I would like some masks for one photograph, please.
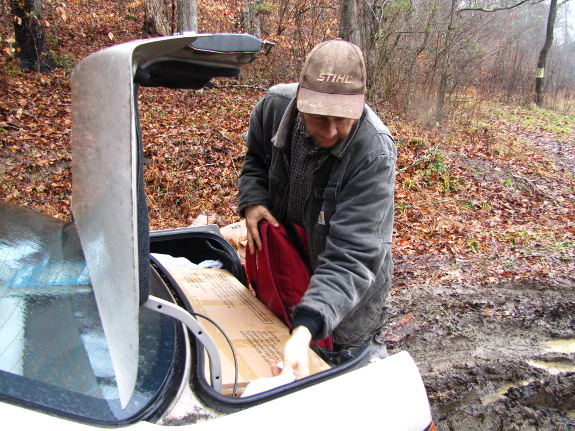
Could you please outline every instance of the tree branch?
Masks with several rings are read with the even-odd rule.
[[[220,85],[214,84],[214,88],[218,89],[229,88],[243,88],[254,89],[263,91],[267,91],[270,89],[264,87],[248,85],[234,85],[236,84],[228,85]]]
[[[431,205],[435,205],[452,202],[471,202],[467,199],[453,198],[454,199],[449,199],[433,201],[419,203],[415,203],[410,205],[405,205],[401,207],[401,209],[405,209],[412,208],[419,206]]]
[[[495,12],[503,10],[508,10],[513,9],[521,5],[530,1],[532,0],[522,0],[517,3],[513,5],[504,7],[488,8],[480,8],[482,7],[476,8],[462,8],[457,11],[457,15],[458,14],[465,11],[470,11],[491,12]],[[541,0],[536,1],[539,2],[543,0]],[[564,0],[567,1],[569,0]]]

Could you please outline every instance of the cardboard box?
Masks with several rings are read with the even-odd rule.
[[[247,234],[247,230],[244,219],[242,221],[231,224],[221,228],[221,234],[226,241],[232,246],[240,258],[242,265],[245,265],[245,257],[247,250],[248,243]]]
[[[171,267],[164,264],[164,268],[179,285],[195,312],[206,316],[215,321],[227,335],[233,345],[238,363],[238,376],[237,395],[240,396],[248,383],[259,378],[272,377],[269,361],[277,362],[282,360],[283,346],[289,337],[288,328],[244,286],[226,270]],[[198,321],[213,339],[220,353],[222,365],[223,393],[228,396],[232,394],[235,370],[232,352],[226,339],[216,327],[199,316]],[[310,370],[312,374],[328,369],[329,365],[320,358],[310,349]],[[206,378],[209,382],[209,369],[206,369]]]

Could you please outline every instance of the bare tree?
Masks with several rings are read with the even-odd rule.
[[[545,33],[545,27],[541,25],[542,15],[548,16],[548,6],[541,0],[281,0],[274,2],[263,0],[241,0],[242,29],[253,34],[263,34],[286,48],[277,61],[278,79],[293,79],[298,69],[300,59],[319,41],[338,36],[359,45],[365,54],[368,71],[368,96],[371,102],[383,101],[412,114],[439,121],[476,96],[482,97],[487,91],[491,97],[503,97],[508,101],[523,103],[533,100],[533,72]],[[563,33],[558,33],[548,53],[544,86],[549,104],[550,97],[570,99],[574,88],[572,27],[566,23],[566,15],[562,14],[561,3],[568,0],[556,0],[558,9],[556,27],[562,26]],[[265,23],[274,31],[266,34]],[[265,10],[269,15],[261,16],[260,10]]]
[[[178,31],[182,32],[189,31],[198,32],[198,19],[197,0],[178,0]]]
[[[262,0],[245,0],[245,7],[242,13],[241,21],[242,21],[244,31],[257,37],[261,39],[261,19],[260,10],[263,9]]]
[[[535,88],[535,101],[538,106],[542,106],[543,102],[545,85],[545,70],[547,61],[547,57],[553,43],[554,37],[554,30],[558,7],[568,2],[570,0],[563,0],[559,5],[557,0],[551,0],[547,17],[545,41],[538,57],[536,73]],[[530,0],[522,0],[510,5],[491,8],[474,7],[464,8],[460,8],[459,12],[469,11],[494,12],[513,9],[518,7],[528,2]]]
[[[341,0],[339,10],[340,21],[339,30],[339,37],[353,43],[358,46],[361,46],[361,36],[358,13],[357,0]]]
[[[542,106],[544,97],[544,82],[545,68],[547,60],[547,56],[553,42],[554,36],[554,29],[557,12],[557,0],[551,0],[549,9],[549,13],[547,23],[545,42],[540,52],[537,66],[535,92],[535,101],[538,106]]]
[[[381,72],[381,63],[386,61],[385,48],[387,31],[382,27],[391,28],[385,20],[385,10],[387,3],[385,0],[341,0],[339,4],[339,37],[349,41],[359,46],[363,51],[365,56],[369,89],[374,88],[379,76]],[[367,96],[371,96],[371,91]]]
[[[149,34],[163,36],[171,35],[167,7],[163,0],[145,0],[144,3],[145,13],[143,29]]]
[[[25,70],[33,70],[46,72],[51,71],[54,66],[53,56],[49,49],[45,39],[45,30],[42,18],[42,4],[41,0],[11,0],[10,5],[15,34],[15,38],[17,46],[17,55],[21,67]]]
[[[444,35],[443,55],[441,57],[440,76],[435,109],[435,121],[439,123],[443,120],[445,101],[448,86],[449,72],[452,49],[452,44],[456,35],[455,28],[455,24],[457,8],[457,0],[452,0],[448,18],[447,28]]]
[[[428,14],[423,32],[423,37],[419,45],[411,56],[408,68],[408,72],[406,91],[404,104],[403,108],[405,112],[409,111],[412,101],[412,93],[416,74],[418,67],[418,61],[420,57],[427,48],[430,38],[431,29],[435,19],[438,8],[438,4],[439,0],[432,0],[431,6],[428,10]]]

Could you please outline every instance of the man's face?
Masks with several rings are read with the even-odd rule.
[[[307,131],[317,146],[324,148],[331,148],[338,142],[348,136],[356,120],[347,118],[325,116],[301,113]]]

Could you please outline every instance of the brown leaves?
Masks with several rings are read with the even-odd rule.
[[[201,212],[209,215],[212,221],[222,226],[238,220],[237,209],[236,189],[245,147],[241,134],[246,130],[251,109],[261,94],[248,89],[205,90],[201,92],[144,89],[140,98],[142,126],[147,162],[145,173],[146,185],[151,204],[157,217],[150,217],[154,229],[189,225]]]
[[[56,71],[48,77],[40,74],[20,73],[7,78],[6,84],[10,89],[9,93],[2,95],[2,117],[0,136],[2,143],[0,151],[0,198],[9,200],[39,209],[51,215],[66,218],[69,214],[69,197],[71,193],[70,153],[69,138],[70,129],[69,88],[58,84],[67,80],[62,71]]]
[[[433,130],[387,111],[388,106],[374,106],[391,130],[398,144],[394,254],[396,262],[396,287],[435,280],[444,284],[469,282],[473,277],[486,284],[532,277],[561,277],[561,269],[572,263],[575,235],[573,174],[556,159],[547,157],[554,151],[566,159],[575,154],[568,121],[559,122],[548,120],[533,125],[533,118],[548,114],[503,107],[485,102],[471,111],[474,118],[464,118]],[[140,109],[145,148],[145,178],[152,229],[190,225],[201,212],[222,226],[238,220],[236,188],[245,149],[242,134],[247,130],[250,111],[264,92],[247,87],[239,89],[224,88],[200,92],[147,89],[141,90]],[[0,79],[0,197],[64,218],[69,217],[71,187],[69,70],[57,70],[49,75],[20,72],[11,57],[2,55]],[[124,6],[132,19],[121,19],[121,7],[113,2],[99,4],[97,12],[87,2],[71,2],[55,7],[46,18],[58,24],[58,42],[51,47],[59,58],[79,59],[104,47],[140,37],[142,2],[138,0]],[[300,52],[308,51],[311,40],[305,39],[297,48],[287,36],[273,35],[277,45],[270,55],[251,64],[242,74],[262,86],[286,78]],[[229,31],[230,23],[237,19],[234,7],[210,0],[201,4],[201,19],[214,18],[200,24],[211,31]],[[0,33],[2,48],[12,47],[13,35]],[[556,123],[561,127],[556,133],[549,129]],[[237,82],[222,80],[220,86]]]
[[[568,190],[575,190],[574,174],[558,174],[559,168],[550,165],[547,155],[534,152],[533,143],[517,133],[521,128],[515,121],[508,122],[500,110],[493,114],[487,109],[476,114],[489,118],[487,127],[466,129],[463,124],[455,124],[457,132],[445,128],[421,139],[421,127],[403,120],[397,128],[391,123],[391,131],[400,130],[402,134],[395,134],[399,150],[396,198],[397,207],[394,243],[394,250],[399,261],[418,259],[420,268],[424,261],[434,260],[466,262],[464,266],[475,266],[475,270],[461,274],[454,269],[437,272],[436,268],[430,268],[441,284],[463,283],[472,281],[489,284],[552,276],[554,266],[564,267],[574,260],[575,238],[570,230],[574,224],[574,198],[567,198]],[[400,286],[414,282],[418,277],[407,277],[401,265],[396,274]],[[442,165],[437,163],[437,157],[429,157],[432,150],[444,157]],[[572,252],[560,251],[554,244],[558,241]],[[456,182],[461,188],[445,187],[447,181]],[[534,113],[530,113],[529,119],[533,121]]]

